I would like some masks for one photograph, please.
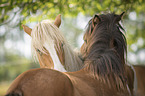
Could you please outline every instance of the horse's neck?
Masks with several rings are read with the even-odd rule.
[[[81,69],[83,65],[83,63],[79,55],[80,55],[79,52],[72,50],[69,46],[65,46],[67,47],[64,47],[65,57],[65,62],[64,66],[68,72],[77,71]]]

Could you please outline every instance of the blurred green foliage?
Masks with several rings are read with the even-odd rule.
[[[32,61],[18,55],[11,54],[5,58],[7,59],[6,61],[8,62],[6,62],[2,65],[0,67],[0,82],[6,81],[10,81],[13,80],[19,75],[23,72],[29,70],[27,69],[39,68],[39,64],[38,64],[34,62],[32,62]]]
[[[6,92],[6,91],[10,85],[10,82],[0,82],[0,96],[4,96]]]
[[[0,25],[3,25],[8,23],[14,19],[17,14],[19,14],[20,18],[17,20],[18,22],[14,24],[15,26],[13,27],[20,26],[21,26],[21,23],[25,24],[29,22],[38,21],[42,21],[40,20],[48,18],[54,19],[58,14],[62,14],[63,17],[74,17],[78,15],[78,13],[82,13],[86,16],[92,16],[96,13],[107,12],[114,12],[118,14],[119,14],[124,11],[126,12],[125,18],[128,20],[126,24],[130,24],[131,25],[126,25],[129,29],[126,30],[130,32],[127,33],[129,39],[128,40],[128,44],[130,45],[137,42],[139,37],[144,38],[145,34],[144,27],[145,29],[145,22],[144,24],[145,19],[140,17],[144,17],[145,15],[145,10],[144,12],[145,6],[145,1],[143,0],[1,0],[0,3]],[[129,13],[131,12],[135,12],[138,18],[135,20],[129,20]],[[129,30],[133,27],[135,31],[134,34],[130,34],[132,30]],[[145,47],[145,43],[140,47],[138,49]],[[133,51],[130,47],[129,50]],[[138,28],[141,26],[142,26],[142,28]]]
[[[64,16],[77,16],[77,14],[81,12],[82,13],[86,15],[92,16],[93,15],[96,13],[99,13],[103,11],[109,11],[119,13],[123,11],[129,12],[134,11],[138,14],[144,12],[145,6],[145,1],[143,0],[1,0],[0,3],[0,23],[5,23],[9,21],[9,17],[13,18],[17,13],[19,13],[25,17],[21,20],[24,21],[25,19],[25,18],[31,15],[37,14],[40,16],[35,16],[32,18],[30,19],[37,20],[35,19],[40,20],[43,16],[45,19],[45,15],[47,15],[51,18],[53,18],[57,15],[61,13]],[[10,12],[13,12],[14,14],[12,17],[10,16]]]
[[[20,60],[13,59],[17,62],[14,64],[10,63],[10,60],[9,62],[6,62],[10,64],[1,65],[0,68],[0,82],[5,81],[9,81],[13,80],[19,75],[25,71],[29,70],[27,69],[39,68],[39,65],[34,63],[35,62],[32,62],[29,60],[25,58],[24,58]]]

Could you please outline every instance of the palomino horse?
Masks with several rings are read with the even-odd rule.
[[[127,86],[125,68],[125,63],[124,58],[121,58],[118,53],[114,47],[115,46],[121,43],[122,47],[123,54],[126,53],[126,49],[125,44],[126,46],[125,38],[123,34],[120,30],[118,24],[121,18],[121,15],[109,14],[105,14],[107,15],[95,15],[89,24],[88,27],[89,30],[86,31],[85,36],[89,34],[95,36],[86,42],[87,43],[91,42],[90,46],[86,49],[88,53],[84,61],[84,66],[80,71],[74,72],[67,72],[63,73],[55,70],[45,68],[33,69],[23,73],[14,80],[14,81],[9,88],[6,94],[6,96],[128,96],[131,94],[130,93]],[[94,54],[94,53],[98,54],[97,56],[92,54]],[[41,61],[45,63],[45,59]],[[112,30],[113,27],[113,31],[109,31],[107,30]],[[94,28],[90,28],[92,25]]]
[[[30,28],[24,25],[22,25],[25,32],[31,36],[32,38],[32,50],[34,54],[34,56],[38,57],[38,58],[40,65],[41,68],[46,68],[55,69],[62,72],[69,72],[76,71],[81,69],[83,65],[82,61],[78,53],[72,50],[70,46],[65,39],[59,30],[60,29],[58,29],[61,23],[61,15],[58,15],[55,20],[54,24],[53,24],[48,21],[42,21],[42,22],[37,24],[33,30]],[[46,61],[45,65],[43,62],[41,62],[45,60]]]

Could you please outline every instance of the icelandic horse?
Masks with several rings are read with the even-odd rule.
[[[132,96],[136,94],[137,92],[137,83],[135,70],[133,66],[127,63],[126,65],[125,63],[125,67],[127,82],[129,88]],[[87,33],[89,34],[85,34],[84,38],[83,38],[85,42],[84,43],[81,47],[80,53],[81,53],[83,59],[84,59],[88,56],[88,52],[87,51],[88,47],[90,47],[90,46],[92,42],[93,41],[88,41],[95,36],[92,36],[94,35]],[[125,61],[124,58],[123,47],[127,47],[125,46],[127,45],[123,46],[122,45],[120,41],[117,45],[115,40],[114,44],[115,43],[113,47],[114,47],[119,55],[122,59],[122,62]],[[122,26],[118,23],[119,28],[123,31],[125,31]],[[90,28],[90,29],[87,30],[92,30],[93,26],[91,27]],[[97,56],[97,55],[96,53],[92,54]],[[111,30],[107,30],[110,31],[115,30],[113,29]],[[122,17],[124,13],[123,11],[122,15]],[[96,48],[100,47],[98,46],[98,44]],[[90,23],[92,23],[91,20]],[[127,54],[127,49],[126,52]],[[110,27],[109,25],[108,27]]]
[[[6,96],[129,96],[131,95],[128,89],[128,87],[126,79],[125,63],[124,58],[121,58],[119,53],[118,53],[114,47],[121,44],[122,45],[121,50],[123,51],[122,54],[126,53],[126,43],[124,35],[120,30],[118,24],[121,18],[121,15],[115,15],[113,12],[112,14],[100,15],[95,15],[90,21],[88,25],[88,30],[86,30],[85,37],[89,34],[94,36],[93,38],[87,39],[86,43],[90,44],[89,45],[86,49],[87,51],[87,55],[84,61],[84,65],[82,69],[78,71],[74,72],[60,72],[52,69],[44,68],[32,69],[23,73],[16,78],[11,85],[8,90],[6,94]],[[45,59],[40,61],[45,63]],[[39,29],[37,27],[36,31]],[[95,53],[98,55],[93,55]]]
[[[32,32],[38,35],[37,36],[37,37],[35,35],[35,39],[39,40],[39,42],[35,43],[35,47],[37,45],[42,46],[42,40],[36,38],[45,38],[46,38],[46,36],[41,34],[47,34],[45,33],[48,32],[47,35],[48,35],[55,37],[55,40],[54,38],[50,38],[54,41],[55,41],[54,46],[56,46],[55,48],[51,48],[52,49],[57,52],[56,57],[60,59],[56,59],[59,60],[57,64],[53,62],[55,60],[51,58],[55,56],[50,57],[49,51],[51,52],[50,48],[49,47],[47,48],[45,48],[46,54],[43,50],[41,53],[41,51],[36,48],[35,49],[37,49],[35,53],[37,53],[36,57],[38,56],[37,60],[38,59],[39,61],[41,69],[42,68],[48,68],[55,69],[62,72],[66,71],[69,72],[76,71],[81,69],[83,65],[83,59],[80,55],[85,53],[82,51],[80,53],[78,53],[72,50],[70,46],[64,38],[60,31],[53,31],[56,33],[52,35],[52,30],[51,31],[49,30],[50,31],[40,31],[39,33],[37,32]],[[140,65],[128,65],[126,66],[125,66],[127,73],[128,84],[131,92],[131,94],[137,94],[137,96],[144,96],[145,92],[145,79],[143,77],[145,76],[143,75],[145,72],[145,67]],[[58,15],[55,20],[54,25],[56,25],[59,29],[59,27],[61,23],[61,15]],[[24,31],[31,36],[32,29],[24,25],[23,24]],[[47,60],[46,64],[43,64],[40,60],[39,58],[43,58],[43,60]],[[89,46],[84,43],[82,47],[81,46],[81,51],[84,47]],[[50,41],[48,37],[49,36],[47,36],[47,40]],[[50,42],[50,46],[52,43],[53,42]],[[34,34],[33,37],[31,38],[34,38]],[[49,46],[48,43],[47,46]],[[42,50],[41,47],[40,49]],[[32,44],[34,44],[33,42]],[[34,49],[33,47],[32,48]]]
[[[72,50],[71,46],[69,44],[65,39],[59,29],[59,27],[61,23],[61,15],[59,14],[56,18],[54,22],[54,24],[47,20],[45,20],[40,23],[39,23],[35,26],[33,30],[27,26],[26,25],[22,25],[23,28],[26,33],[32,37],[31,47],[33,55],[34,55],[39,62],[41,68],[48,68],[57,70],[63,72],[68,72],[77,71],[81,69],[83,65],[81,58],[81,57],[77,51]],[[45,60],[45,63],[41,61]]]

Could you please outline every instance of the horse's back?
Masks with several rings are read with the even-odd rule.
[[[71,73],[72,72],[67,73],[74,87],[74,96],[129,96],[129,94],[128,90],[124,89],[126,90],[122,89],[124,90],[120,89],[120,90],[115,87],[117,86],[112,87],[114,86],[110,86],[108,85],[110,84],[104,83],[105,82],[99,80],[92,75],[92,74],[84,72],[85,71],[79,71],[75,72]],[[114,85],[111,83],[110,85]]]
[[[11,85],[7,92],[6,96],[72,96],[73,94],[73,87],[71,83],[71,82],[67,76],[60,72],[54,70],[42,68],[38,68],[40,69],[33,69],[23,73],[14,80],[14,81]]]
[[[97,80],[90,75],[82,72],[73,72],[72,74],[59,72],[59,71],[52,70],[50,69],[41,68],[37,69],[33,69],[23,73],[14,80],[7,92],[6,96],[130,96],[126,94],[128,92],[118,91],[115,89],[109,88],[107,84],[103,84],[103,83]]]
[[[145,96],[145,66],[141,65],[133,65],[134,68],[136,73],[137,81],[137,89],[138,87],[137,92],[137,96]]]

